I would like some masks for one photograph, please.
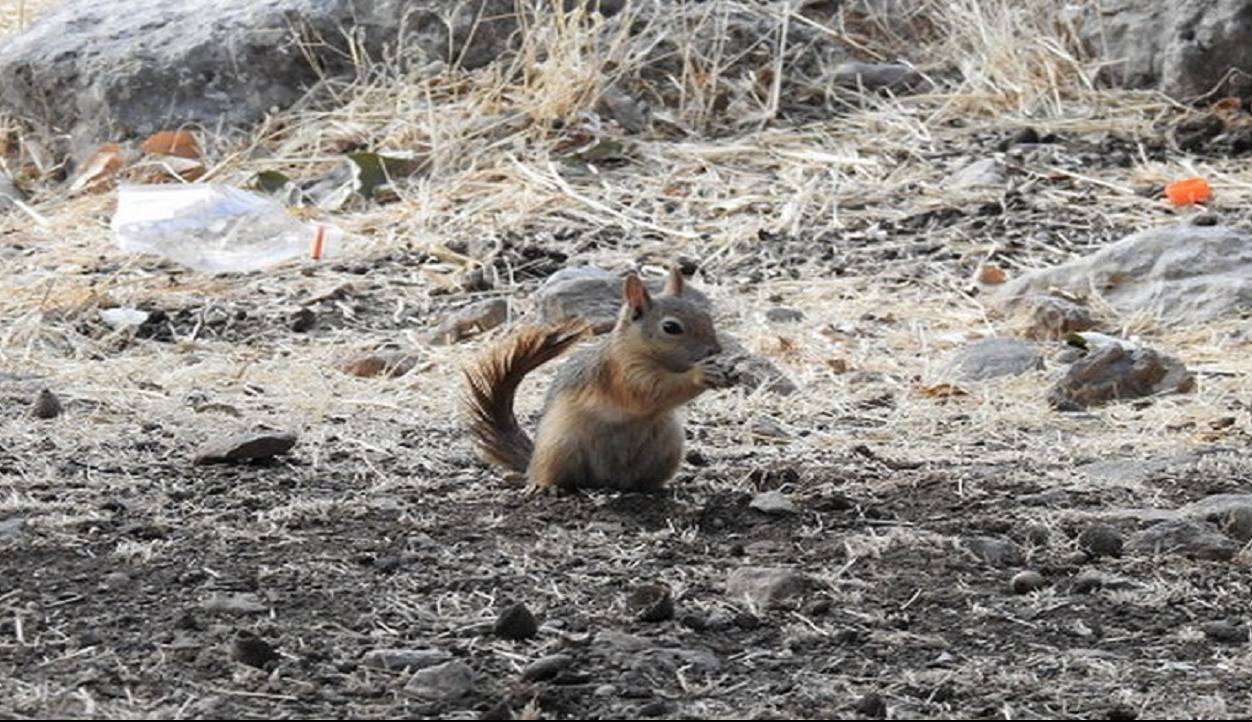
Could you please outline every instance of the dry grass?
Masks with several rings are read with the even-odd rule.
[[[61,0],[0,0],[0,36],[18,31],[28,26],[34,21],[60,3]]]

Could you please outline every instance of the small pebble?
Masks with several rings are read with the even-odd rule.
[[[773,307],[765,311],[765,316],[768,321],[776,323],[785,323],[798,322],[804,320],[805,316],[803,312],[798,309],[783,307]]]
[[[571,656],[563,654],[552,654],[540,658],[523,668],[521,675],[523,680],[532,681],[540,681],[554,678],[574,661]]]
[[[1121,534],[1113,527],[1107,524],[1097,523],[1086,528],[1078,537],[1078,544],[1080,548],[1094,557],[1117,557],[1121,555],[1123,547],[1123,540]]]
[[[62,413],[63,408],[59,399],[51,390],[45,388],[40,391],[32,405],[31,410],[31,415],[39,419],[50,419],[58,417]]]
[[[499,615],[494,626],[494,631],[497,636],[516,641],[533,638],[538,633],[538,623],[532,612],[523,604],[519,602],[506,607]]]
[[[1215,642],[1227,644],[1243,644],[1249,642],[1249,632],[1247,627],[1227,621],[1216,621],[1204,625],[1203,630],[1207,638]]]
[[[1012,577],[1010,584],[1012,591],[1016,594],[1025,594],[1043,588],[1046,584],[1046,579],[1039,573],[1031,570],[1027,570],[1018,573]]]
[[[269,643],[250,632],[241,629],[232,640],[229,654],[231,659],[240,663],[257,668],[264,668],[269,662],[279,659],[281,655]]]
[[[626,600],[627,607],[639,621],[653,623],[670,620],[674,617],[675,609],[671,589],[667,585],[659,584],[644,584],[635,588]]]

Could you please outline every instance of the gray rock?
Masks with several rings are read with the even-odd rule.
[[[496,635],[510,640],[519,641],[532,638],[538,633],[538,620],[525,604],[519,602],[510,605],[501,611],[493,626],[493,630]]]
[[[294,446],[297,440],[296,434],[289,432],[248,432],[209,442],[199,451],[194,460],[197,465],[266,459],[288,453]]]
[[[1033,344],[1009,338],[986,338],[964,347],[953,353],[948,360],[948,366],[959,380],[967,382],[980,381],[999,377],[1019,375],[1044,368],[1044,358]]]
[[[1094,328],[1096,324],[1090,312],[1086,307],[1068,299],[1050,295],[1026,295],[1014,306],[1022,321],[1022,333],[1029,338],[1044,340],[1054,340],[1063,338],[1069,333],[1085,331]]]
[[[1121,314],[1151,313],[1167,324],[1191,324],[1232,317],[1252,309],[1252,233],[1237,228],[1218,226],[1203,227],[1181,224],[1143,230],[1087,256],[1056,267],[1028,273],[1003,285],[996,297],[1009,310],[1054,288],[1081,298],[1093,293]]]
[[[758,608],[762,609],[777,605],[804,594],[811,588],[811,581],[807,576],[792,569],[757,567],[742,567],[730,573],[726,585],[727,594],[736,599],[745,599]]]
[[[786,495],[779,491],[773,490],[757,494],[748,505],[753,509],[769,515],[783,515],[796,513],[797,509],[795,505]]]
[[[993,537],[972,537],[963,540],[963,546],[977,558],[991,565],[1002,567],[1018,565],[1022,563],[1022,553],[1018,546],[1010,541]]]
[[[0,520],[0,539],[15,537],[22,532],[25,525],[25,521],[23,517],[15,517],[8,519]]]
[[[1096,523],[1089,526],[1078,535],[1078,545],[1082,550],[1095,557],[1117,557],[1121,555],[1124,544],[1122,536],[1118,530],[1110,525],[1101,523]]]
[[[610,86],[604,92],[597,103],[596,110],[602,116],[613,119],[626,130],[633,133],[640,133],[649,129],[652,120],[651,111],[647,103],[634,97],[617,86]]]
[[[419,697],[436,700],[449,700],[458,698],[470,692],[474,687],[476,680],[474,672],[464,661],[452,660],[447,662],[418,670],[410,679],[406,686],[406,690]]]
[[[1167,520],[1154,525],[1132,536],[1127,545],[1129,551],[1151,554],[1177,553],[1192,558],[1220,561],[1230,560],[1242,547],[1216,530],[1212,525],[1183,520]]]
[[[476,302],[451,314],[432,334],[429,341],[436,345],[448,345],[468,338],[501,325],[508,319],[508,302],[503,297]]]
[[[1249,631],[1247,626],[1229,621],[1218,621],[1205,624],[1202,628],[1207,638],[1215,642],[1226,644],[1246,644],[1249,640]]]
[[[1189,393],[1195,389],[1195,377],[1179,360],[1148,348],[1109,344],[1091,351],[1073,364],[1049,392],[1048,401],[1053,407],[1063,410],[1074,410],[1102,404],[1119,399],[1137,398],[1168,393]]]
[[[572,664],[573,659],[570,655],[562,654],[552,654],[540,658],[525,666],[521,673],[522,679],[529,681],[539,681],[551,679],[555,677]]]
[[[215,594],[204,600],[201,605],[203,610],[210,613],[230,615],[242,615],[261,614],[269,612],[269,606],[261,601],[255,594],[247,593],[236,593],[232,594]]]
[[[1252,72],[1252,45],[1248,41],[1248,18],[1252,11],[1252,4],[1246,0],[1104,0],[1098,3],[1087,4],[1081,23],[1081,35],[1089,50],[1102,60],[1100,78],[1117,86],[1137,88],[1157,88],[1179,100],[1185,101],[1217,90],[1219,94],[1247,95],[1247,78]],[[1231,75],[1225,88],[1215,87],[1232,69],[1243,71]]]
[[[985,158],[973,162],[965,166],[954,173],[947,179],[946,187],[955,190],[964,190],[982,188],[1000,187],[1004,186],[1007,180],[1007,173],[1004,164],[996,158]]]
[[[612,329],[616,322],[623,302],[624,277],[594,266],[575,266],[565,268],[550,276],[538,290],[536,298],[541,321],[546,324],[553,324],[580,317],[591,323],[595,333],[605,333]],[[687,283],[682,296],[707,311],[711,311],[711,304],[707,296],[697,288]],[[644,282],[650,293],[659,294],[665,282],[664,278],[647,278]]]
[[[898,90],[916,87],[922,79],[919,73],[907,65],[892,63],[869,63],[850,61],[839,64],[833,71],[833,84],[844,87],[872,91],[884,89]]]
[[[562,269],[548,278],[537,292],[536,299],[540,323],[553,324],[576,318],[583,318],[590,322],[595,333],[607,333],[615,324],[622,305],[623,278],[599,267],[579,266]],[[718,333],[718,340],[723,349],[724,368],[731,383],[751,390],[762,388],[771,393],[787,396],[799,389],[771,360],[752,353],[738,340],[724,333]],[[706,295],[688,283],[684,289],[684,296],[706,310],[711,311],[711,303]],[[665,279],[649,279],[644,282],[652,293],[660,293]]]
[[[1041,589],[1047,585],[1046,579],[1040,573],[1030,570],[1026,570],[1018,573],[1010,580],[1010,587],[1014,594],[1024,594]]]
[[[371,650],[365,653],[362,659],[363,664],[369,667],[380,669],[397,670],[409,669],[416,670],[434,666],[448,661],[452,658],[448,652],[436,649],[415,649],[387,648]]]
[[[805,315],[801,310],[787,307],[773,307],[766,310],[765,316],[768,321],[775,323],[787,323],[798,322],[804,320]]]
[[[517,25],[514,0],[381,0],[373,3],[350,0],[219,0],[210,5],[194,0],[137,3],[130,0],[70,0],[60,4],[22,32],[0,41],[0,106],[43,127],[71,134],[75,157],[81,160],[100,142],[193,124],[211,128],[252,124],[273,108],[285,108],[304,96],[322,73],[331,77],[351,77],[354,67],[343,28],[366,56],[380,58],[394,54],[398,41],[435,59],[457,58],[466,67],[484,66],[508,48]],[[319,43],[300,45],[306,38],[319,38]]]
[[[1238,541],[1246,543],[1252,540],[1252,494],[1220,494],[1211,496],[1183,507],[1181,513],[1194,520],[1206,520],[1215,523],[1222,532]]]
[[[59,416],[63,413],[63,407],[58,397],[50,390],[45,388],[40,391],[31,407],[31,415],[36,418],[45,420],[55,418]]]

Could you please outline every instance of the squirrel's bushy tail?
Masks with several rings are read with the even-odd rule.
[[[480,454],[485,460],[524,474],[533,451],[533,441],[519,426],[513,410],[516,389],[527,374],[560,355],[582,337],[587,328],[583,321],[575,321],[552,327],[531,327],[523,330],[464,371],[468,392],[465,402],[468,412],[468,427],[474,438]]]

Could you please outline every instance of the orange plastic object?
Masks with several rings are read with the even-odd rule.
[[[1210,199],[1212,195],[1212,190],[1207,180],[1201,177],[1196,177],[1179,180],[1166,186],[1165,193],[1168,199],[1176,205],[1185,205],[1204,202]]]

